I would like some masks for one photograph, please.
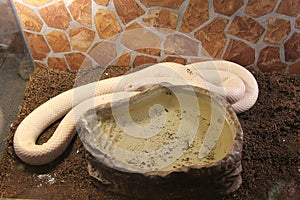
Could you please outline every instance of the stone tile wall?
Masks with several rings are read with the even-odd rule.
[[[182,63],[189,63],[201,60],[222,59],[236,62],[246,67],[265,72],[274,71],[285,73],[300,73],[300,0],[162,0],[46,0],[13,0],[16,9],[33,57],[37,66],[45,66],[62,70],[75,70],[99,66],[117,65],[134,66],[149,64],[165,61],[172,61]]]

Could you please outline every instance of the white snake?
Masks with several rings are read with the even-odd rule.
[[[258,95],[258,86],[256,80],[250,72],[240,65],[226,61],[206,61],[188,65],[184,65],[173,63],[162,63],[153,65],[139,71],[116,77],[103,80],[78,87],[62,93],[41,105],[28,115],[19,125],[15,133],[13,142],[15,151],[18,157],[25,162],[32,165],[41,165],[49,163],[62,154],[69,144],[76,133],[75,126],[77,119],[84,113],[97,105],[121,99],[128,94],[132,96],[138,94],[140,87],[149,84],[155,84],[163,82],[178,85],[185,85],[187,84],[204,88],[217,93],[225,94],[227,99],[237,113],[244,112],[253,106],[257,99]],[[36,141],[40,134],[50,125],[57,120],[65,116],[51,138],[45,143],[37,146]],[[114,94],[113,100],[111,95]]]

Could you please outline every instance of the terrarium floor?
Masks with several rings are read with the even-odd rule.
[[[300,75],[289,75],[254,73],[259,84],[260,92],[258,101],[252,109],[238,116],[244,131],[244,144],[242,164],[243,168],[243,183],[239,190],[221,199],[300,199],[300,165],[299,161],[300,131]],[[125,197],[110,192],[103,188],[97,188],[87,171],[85,157],[85,150],[81,143],[77,135],[65,153],[54,162],[48,165],[36,167],[24,164],[17,158],[14,152],[12,142],[13,135],[19,123],[35,108],[50,98],[72,87],[77,74],[69,72],[61,72],[37,67],[28,84],[19,114],[8,134],[7,144],[0,161],[0,197],[13,198],[64,199],[125,199]],[[113,67],[106,71],[104,78],[121,74],[129,69]],[[52,134],[59,122],[57,122],[50,127],[45,132],[39,139],[39,143],[46,141]]]

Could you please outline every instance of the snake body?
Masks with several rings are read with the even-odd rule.
[[[240,65],[227,61],[206,61],[188,65],[184,65],[173,63],[161,63],[153,65],[138,71],[121,76],[111,78],[87,84],[67,91],[60,94],[41,105],[32,112],[21,122],[16,131],[14,136],[13,143],[15,152],[20,159],[26,163],[33,165],[43,165],[51,162],[61,155],[68,146],[75,134],[75,125],[80,116],[90,109],[100,104],[117,101],[127,96],[137,95],[142,88],[148,85],[155,84],[166,83],[174,85],[191,85],[207,89],[211,91],[225,96],[237,113],[244,112],[253,106],[257,99],[258,95],[258,86],[256,80],[250,72]],[[65,116],[50,139],[45,143],[37,146],[36,141],[40,134],[50,125],[64,116]]]

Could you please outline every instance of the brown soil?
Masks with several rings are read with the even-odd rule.
[[[293,75],[253,73],[259,82],[260,93],[258,101],[252,109],[238,116],[244,131],[244,144],[242,165],[243,169],[242,175],[243,183],[239,190],[227,196],[220,197],[220,199],[268,199],[272,200],[291,199],[300,199],[300,167],[299,158],[300,122],[299,118],[300,114],[300,75]],[[6,150],[3,154],[0,163],[0,197],[19,198],[60,199],[126,199],[125,197],[110,192],[103,188],[98,188],[86,170],[85,150],[81,143],[80,139],[76,137],[66,151],[54,162],[45,166],[30,166],[23,163],[17,158],[13,150],[12,139],[14,131],[23,118],[36,107],[50,98],[64,91],[73,87],[76,74],[68,72],[61,72],[45,69],[37,68],[34,73],[25,92],[25,96],[19,114],[8,135]],[[59,121],[49,127],[39,139],[38,143],[42,143],[49,138],[57,126]],[[114,76],[124,73],[129,68],[117,68],[111,67],[103,78]]]

